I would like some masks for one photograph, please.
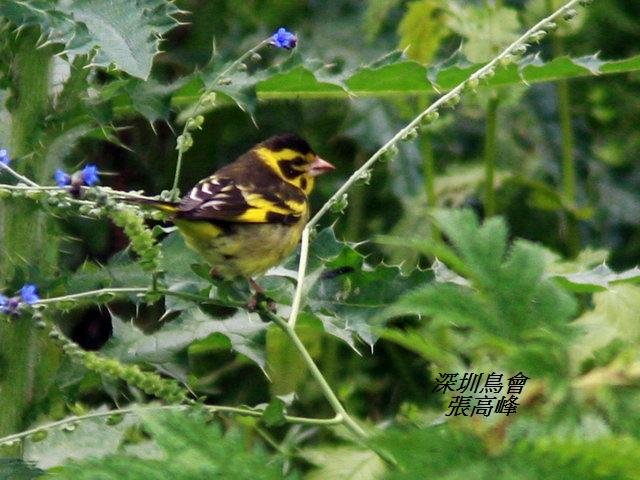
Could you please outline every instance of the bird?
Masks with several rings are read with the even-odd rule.
[[[285,133],[270,137],[200,181],[177,202],[153,201],[144,202],[166,213],[184,238],[186,245],[202,256],[211,267],[210,276],[228,280],[240,277],[246,278],[258,297],[265,291],[254,281],[254,277],[265,272],[289,256],[299,243],[302,232],[310,216],[309,196],[314,187],[316,177],[335,169],[333,165],[316,154],[307,141],[294,133]],[[252,297],[251,302],[255,308],[256,297]]]

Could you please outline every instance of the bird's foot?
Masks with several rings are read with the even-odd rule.
[[[277,307],[275,301],[271,299],[262,293],[254,293],[249,299],[245,307],[250,311],[257,311],[260,304],[265,303],[268,310],[273,313],[277,313]]]
[[[216,267],[212,267],[209,271],[209,275],[212,279],[217,280],[223,280],[223,276],[221,275]]]
[[[251,287],[255,293],[252,295],[247,303],[247,309],[251,311],[255,311],[261,303],[266,303],[267,309],[273,313],[276,313],[277,310],[275,301],[267,296],[264,289],[253,280],[254,279],[249,278],[248,280]]]

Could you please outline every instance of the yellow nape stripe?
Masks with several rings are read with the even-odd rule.
[[[265,147],[260,147],[255,150],[263,159],[267,160],[270,164],[277,165],[278,160],[291,160],[297,157],[303,156],[303,154],[297,151],[290,149],[286,148],[282,150],[276,151],[271,150]]]

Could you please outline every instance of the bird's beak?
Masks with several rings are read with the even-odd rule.
[[[329,171],[335,170],[335,166],[328,162],[318,156],[316,156],[315,160],[311,163],[309,171],[310,175],[315,177],[323,174]]]

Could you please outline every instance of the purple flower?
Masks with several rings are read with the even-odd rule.
[[[71,176],[62,170],[61,169],[57,169],[54,174],[54,178],[56,182],[59,187],[64,187],[70,185],[71,181]]]
[[[28,305],[32,305],[40,300],[40,298],[37,292],[37,286],[32,284],[25,284],[20,290],[19,295],[10,297],[0,294],[0,313],[11,314],[17,314],[21,306],[25,304]]]
[[[32,284],[25,284],[20,291],[20,295],[24,303],[31,305],[39,301],[41,299],[37,293],[37,287]]]
[[[89,165],[85,166],[81,173],[82,179],[85,185],[92,186],[99,182],[99,178],[98,169],[96,165],[92,164],[87,164]]]
[[[277,32],[273,34],[270,44],[275,46],[278,48],[291,49],[295,48],[298,40],[296,35],[282,27],[280,27]]]
[[[80,171],[78,171],[71,175],[60,169],[57,169],[54,175],[54,179],[59,187],[63,187],[73,185],[77,188],[82,185],[92,186],[99,182],[99,174],[97,166],[93,164],[89,164]]]
[[[5,165],[9,165],[10,161],[10,159],[8,153],[6,149],[0,149],[0,163],[4,164]]]
[[[7,296],[0,294],[0,312],[5,313],[9,313],[8,310],[8,305],[10,301],[10,300]]]

